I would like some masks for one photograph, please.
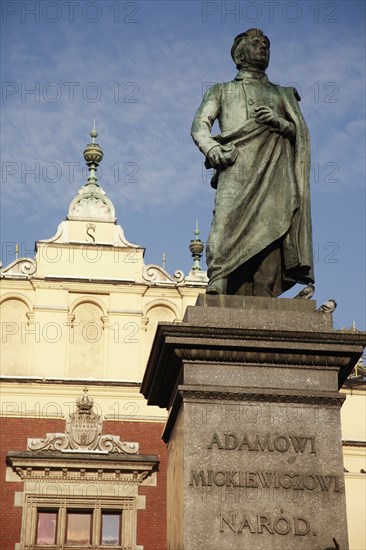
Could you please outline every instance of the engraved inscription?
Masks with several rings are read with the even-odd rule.
[[[339,476],[331,475],[308,473],[300,473],[290,472],[282,473],[270,471],[246,471],[224,470],[191,470],[190,477],[189,486],[203,486],[261,488],[268,489],[272,488],[277,489],[324,492],[340,492],[340,483]]]
[[[310,525],[309,521],[302,517],[279,515],[275,516],[262,514],[252,515],[246,514],[240,515],[234,512],[227,514],[220,514],[220,532],[226,532],[260,534],[266,532],[270,534],[286,535],[291,534],[298,536],[306,536],[310,531]]]
[[[293,451],[296,453],[302,453],[306,452],[312,454],[316,454],[315,441],[315,437],[305,437],[294,435],[285,435],[281,434],[273,435],[269,433],[262,435],[257,434],[253,435],[247,434],[237,435],[233,433],[225,433],[219,436],[215,431],[207,448],[209,450],[215,449],[222,450],[255,451],[283,452]]]
[[[338,469],[319,461],[326,442],[322,436],[316,436],[316,422],[312,411],[313,418],[302,428],[303,422],[286,422],[289,412],[282,408],[252,406],[242,407],[227,404],[223,407],[213,404],[200,411],[203,423],[209,421],[209,426],[200,431],[199,446],[204,462],[196,462],[197,454],[186,475],[186,487],[215,513],[212,519],[216,524],[216,533],[225,540],[236,533],[248,546],[248,539],[263,538],[263,534],[272,538],[290,537],[296,540],[318,537],[317,519],[313,519],[310,512],[318,503],[323,507],[326,500],[330,507],[338,502],[344,493],[344,480]],[[262,423],[260,418],[265,413],[271,416],[271,421]],[[307,419],[311,416],[309,410],[301,411]],[[290,506],[289,510],[279,509],[279,506]],[[244,414],[247,421],[242,421]]]

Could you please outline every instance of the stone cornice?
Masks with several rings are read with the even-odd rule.
[[[269,350],[260,350],[256,351],[246,350],[216,349],[208,350],[204,348],[187,349],[184,348],[176,349],[175,354],[185,362],[193,361],[197,363],[214,362],[218,362],[221,364],[229,363],[246,364],[260,364],[264,366],[269,366],[273,365],[286,367],[290,365],[295,368],[300,367],[307,366],[327,368],[338,368],[348,364],[348,359],[341,356],[334,356],[330,357],[325,354],[324,355],[307,353],[294,353],[288,350],[284,350],[275,345]]]
[[[59,452],[45,453],[8,451],[6,463],[18,474],[22,481],[31,481],[35,480],[42,481],[66,481],[70,482],[91,481],[125,483],[140,483],[158,469],[159,459],[154,455],[107,455],[99,453],[63,453]]]
[[[31,384],[48,385],[52,384],[51,391],[55,384],[59,385],[76,386],[80,385],[85,387],[86,379],[69,378],[35,377],[2,375],[0,378],[0,383],[5,384]],[[88,386],[117,387],[138,388],[142,385],[139,381],[117,380],[105,378],[107,379],[101,379],[87,380]]]
[[[340,408],[346,397],[338,392],[300,390],[268,390],[256,388],[231,388],[216,386],[200,386],[180,385],[177,390],[184,400],[202,400],[206,401],[222,400],[245,401],[267,402],[290,403],[316,404],[334,406]]]
[[[298,342],[304,343],[319,344],[328,343],[329,347],[335,344],[341,346],[360,345],[362,346],[366,338],[366,333],[359,331],[354,332],[342,331],[332,331],[316,332],[285,330],[278,330],[258,328],[259,329],[252,329],[230,326],[226,327],[218,326],[202,326],[185,323],[159,323],[157,333],[157,339],[165,338],[175,338],[186,339],[191,337],[198,338],[215,341],[229,338],[234,341],[251,341],[251,340],[267,342],[272,346],[272,342],[286,342],[288,345],[292,343],[294,348],[299,348]]]
[[[366,338],[365,333],[354,333],[338,331],[316,332],[264,329],[241,328],[229,326],[203,326],[184,323],[159,323],[151,351],[141,389],[142,394],[147,398],[149,404],[169,408],[172,402],[172,388],[177,385],[184,361],[219,363],[230,363],[258,365],[297,365],[305,368],[332,367],[338,369],[338,382],[341,387],[362,353]]]

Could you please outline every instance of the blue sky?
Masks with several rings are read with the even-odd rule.
[[[212,83],[231,80],[237,72],[229,54],[233,37],[251,27],[260,27],[271,39],[271,58],[268,75],[272,82],[296,86],[302,96],[301,107],[309,127],[312,141],[312,210],[317,302],[335,297],[339,305],[333,319],[340,328],[356,323],[357,328],[365,328],[365,112],[365,6],[363,1],[330,2],[324,1],[203,2],[197,1],[130,1],[72,1],[2,2],[2,99],[2,176],[1,180],[2,258],[5,265],[14,259],[14,242],[19,243],[21,254],[32,255],[35,240],[48,238],[55,234],[59,222],[65,218],[69,204],[84,181],[82,151],[88,142],[93,114],[97,117],[98,141],[104,151],[100,183],[114,203],[118,218],[129,240],[146,247],[145,263],[161,263],[162,252],[166,253],[169,273],[182,268],[186,274],[192,266],[188,245],[193,235],[195,219],[199,219],[202,241],[206,240],[209,232],[214,195],[203,167],[203,157],[190,138],[190,126],[205,89]],[[284,296],[293,296],[301,287],[296,287]]]

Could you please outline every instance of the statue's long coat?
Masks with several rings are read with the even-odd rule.
[[[282,272],[273,293],[277,296],[298,282],[306,284],[313,281],[313,268],[309,186],[310,162],[310,144],[308,130],[298,105],[296,89],[283,87],[269,83],[267,77],[252,79],[245,70],[240,72],[234,81],[214,85],[208,90],[192,124],[192,138],[206,156],[211,148],[219,143],[236,145],[238,155],[233,165],[219,173],[216,194],[214,215],[206,250],[209,282],[227,276],[274,242],[280,239],[282,243]],[[294,124],[295,135],[291,140],[268,126],[255,122],[255,108],[261,105],[269,106],[284,119]],[[222,132],[217,136],[211,136],[211,126],[217,118]]]

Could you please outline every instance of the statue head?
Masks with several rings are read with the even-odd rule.
[[[250,68],[264,70],[268,67],[270,54],[270,42],[267,36],[260,29],[252,28],[241,34],[235,37],[231,51],[231,55],[236,65],[237,69]]]

